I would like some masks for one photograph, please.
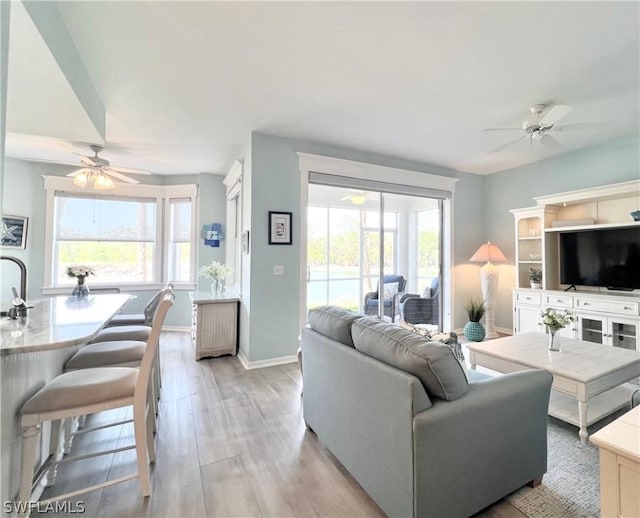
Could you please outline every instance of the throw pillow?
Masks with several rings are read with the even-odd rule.
[[[393,283],[384,283],[384,299],[391,299],[398,291],[399,286],[399,282],[395,282]]]
[[[351,330],[354,345],[356,349],[376,359],[414,375],[420,379],[428,394],[447,400],[453,400],[463,395],[468,388],[468,380],[464,369],[448,345],[430,341],[425,337],[394,324],[385,323],[373,318],[361,318],[353,323]]]
[[[430,330],[410,324],[407,326],[413,331],[423,336],[430,341],[436,341],[448,345],[463,368],[468,381],[469,377],[465,359],[462,348],[456,333],[454,332],[445,333],[438,330]]]

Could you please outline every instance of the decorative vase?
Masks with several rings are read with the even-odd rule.
[[[221,294],[225,291],[225,280],[223,279],[212,279],[211,286],[211,290],[212,294],[217,296]]]
[[[79,276],[75,279],[77,279],[77,283],[72,293],[73,296],[78,297],[87,297],[89,294],[89,289],[85,281],[85,276]]]
[[[542,287],[542,286],[541,282],[534,281],[530,281],[530,285],[532,289],[541,289]]]
[[[548,347],[549,351],[553,351],[558,352],[560,351],[560,341],[557,335],[561,328],[560,327],[546,326],[548,335]]]
[[[464,334],[468,340],[475,342],[481,342],[485,337],[486,333],[484,328],[482,324],[479,322],[468,321],[465,325],[463,329]]]

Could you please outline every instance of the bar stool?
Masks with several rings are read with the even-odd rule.
[[[65,365],[65,372],[82,369],[92,369],[102,367],[140,367],[146,346],[146,341],[138,339],[116,339],[111,341],[91,342],[80,349]],[[155,356],[151,374],[150,400],[153,410],[154,416],[158,415],[158,402],[160,398],[161,377],[160,370],[159,354]],[[65,421],[64,428],[64,435],[63,450],[65,454],[69,453],[74,435],[74,422],[70,419]],[[167,294],[173,294],[173,284],[172,282],[154,296],[147,306],[152,308],[155,312],[161,299]],[[136,326],[132,336],[140,338],[146,335],[152,328],[146,326]],[[78,429],[83,428],[85,415],[78,419]],[[153,323],[155,317],[152,312],[149,324]],[[145,333],[139,333],[138,327],[144,327]],[[123,326],[119,329],[124,329],[130,326]],[[155,418],[153,424],[155,433]],[[124,336],[126,332],[119,335]]]
[[[135,445],[66,459],[65,462],[131,449],[136,449],[137,469],[135,473],[60,495],[42,502],[59,500],[133,479],[139,477],[141,495],[146,498],[150,493],[149,462],[155,462],[155,449],[149,424],[152,418],[147,396],[152,366],[158,350],[159,336],[167,312],[173,304],[174,293],[167,293],[160,302],[146,346],[140,368],[110,367],[71,371],[56,377],[27,401],[22,408],[22,462],[20,480],[19,499],[22,503],[30,501],[38,439],[42,422],[52,421],[52,437],[59,436],[62,421],[74,417],[122,407],[133,406],[134,437]],[[59,445],[54,442],[53,465],[50,469],[55,471],[59,462]],[[25,510],[22,515],[27,515],[31,511]]]
[[[111,318],[105,327],[125,326],[134,325],[144,325],[151,326],[153,315],[162,296],[163,290],[160,290],[149,300],[142,313],[118,313]],[[170,281],[165,288],[174,288],[174,282]]]

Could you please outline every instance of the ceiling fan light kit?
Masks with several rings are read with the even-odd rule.
[[[111,189],[117,187],[113,178],[132,184],[136,184],[140,182],[121,173],[123,172],[137,174],[151,174],[146,171],[126,168],[118,168],[110,166],[110,162],[107,160],[98,156],[98,154],[103,148],[98,145],[91,145],[90,148],[94,152],[94,156],[88,156],[82,155],[80,160],[84,167],[76,170],[66,175],[73,178],[73,183],[82,188],[92,185],[94,189],[99,190]]]
[[[102,190],[115,188],[115,184],[111,178],[100,171],[84,170],[73,177],[73,183],[80,187],[85,187],[89,184],[93,184],[93,188],[97,190]]]

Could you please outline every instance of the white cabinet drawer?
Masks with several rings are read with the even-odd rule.
[[[547,294],[545,297],[545,305],[548,306],[560,308],[565,308],[569,309],[573,307],[573,296],[569,295]]]
[[[521,304],[532,305],[540,306],[541,302],[541,293],[534,293],[530,291],[523,291],[521,292],[519,291],[515,293],[515,300],[517,304]]]
[[[639,312],[639,304],[635,301],[611,301],[577,297],[575,298],[575,308],[590,311],[610,313],[614,313],[620,315],[638,316]]]

